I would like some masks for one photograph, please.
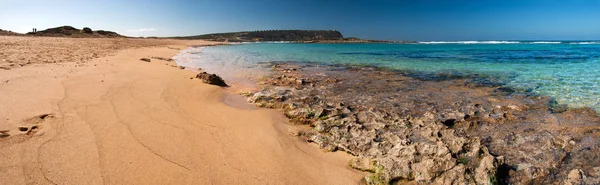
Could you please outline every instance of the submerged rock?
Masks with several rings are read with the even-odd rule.
[[[202,72],[198,74],[197,73],[196,78],[200,79],[205,83],[213,85],[215,85],[223,87],[228,87],[228,86],[223,79],[215,74],[211,74],[204,72]]]

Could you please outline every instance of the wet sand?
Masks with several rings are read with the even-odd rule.
[[[67,48],[50,48],[38,38],[17,38],[32,40],[16,41],[2,37],[2,59],[14,59],[14,63],[27,65],[15,67],[6,62],[8,70],[0,70],[0,182],[14,184],[357,184],[365,174],[348,166],[349,155],[340,152],[326,153],[314,145],[308,144],[294,136],[299,128],[284,124],[285,120],[277,110],[251,109],[240,105],[240,98],[228,98],[227,91],[222,88],[204,84],[199,80],[190,78],[195,76],[194,72],[180,69],[172,62],[153,59],[149,63],[138,60],[143,57],[172,57],[188,45],[211,44],[200,41],[158,41],[144,45],[124,41],[133,47],[111,49],[89,58],[75,54],[71,57],[65,57],[59,62],[24,62],[20,59],[34,60],[47,58],[51,61],[63,55],[71,55],[70,50],[93,39],[60,39],[59,44]],[[6,48],[18,47],[18,51],[10,53]],[[118,41],[100,40],[95,41],[105,43]],[[84,58],[73,62],[72,57]],[[95,51],[92,44],[86,48]]]

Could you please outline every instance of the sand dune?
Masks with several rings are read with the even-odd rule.
[[[143,57],[171,57],[186,45],[175,45],[121,50],[110,56],[77,63],[35,64],[9,70],[0,70],[0,163],[0,184],[235,184],[357,184],[364,175],[347,167],[348,155],[341,153],[325,153],[315,147],[300,140],[291,134],[297,128],[284,124],[284,120],[277,111],[261,109],[243,109],[226,105],[223,100],[228,97],[227,91],[219,87],[207,85],[189,77],[196,75],[191,71],[182,70],[165,61],[153,60],[149,63],[138,60]]]

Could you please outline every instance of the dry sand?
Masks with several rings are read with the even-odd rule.
[[[161,46],[172,44],[186,44],[188,41],[161,39],[130,39],[120,38],[116,39],[104,38],[77,38],[79,39],[68,38],[52,37],[0,36],[0,69],[12,69],[33,64],[48,63],[54,63],[75,62],[80,63],[85,62],[91,59],[111,55],[120,50],[126,49],[146,47]]]
[[[155,60],[149,63],[140,61],[141,57],[172,57],[189,44],[209,44],[203,41],[138,40],[82,39],[11,37],[0,37],[0,60],[15,59],[17,64],[25,63],[18,58],[40,61],[61,58],[59,63],[31,62],[23,67],[8,64],[7,70],[0,69],[0,184],[357,184],[365,174],[348,168],[349,155],[342,153],[324,153],[315,146],[305,143],[291,134],[296,127],[287,125],[279,112],[265,109],[246,109],[242,106],[229,106],[224,100],[236,102],[240,98],[231,98],[223,88],[204,84],[196,79],[190,79],[196,73],[172,67],[175,63]],[[96,51],[99,58],[70,61],[75,58],[85,57],[89,51]],[[120,43],[121,46],[110,45],[109,42]],[[76,48],[84,44],[87,48]]]

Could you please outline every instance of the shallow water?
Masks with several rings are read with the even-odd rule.
[[[492,79],[508,87],[523,91],[554,97],[560,103],[567,104],[571,107],[581,107],[588,106],[600,111],[600,42],[519,42],[515,41],[505,42],[486,42],[466,41],[464,42],[429,42],[418,44],[306,44],[280,43],[265,43],[245,44],[200,48],[191,48],[176,57],[179,64],[188,67],[200,67],[209,72],[219,74],[229,81],[248,84],[269,73],[266,63],[273,61],[286,61],[311,62],[325,64],[342,64],[375,66],[408,71],[417,76],[436,76],[440,77],[463,76],[481,76]]]

